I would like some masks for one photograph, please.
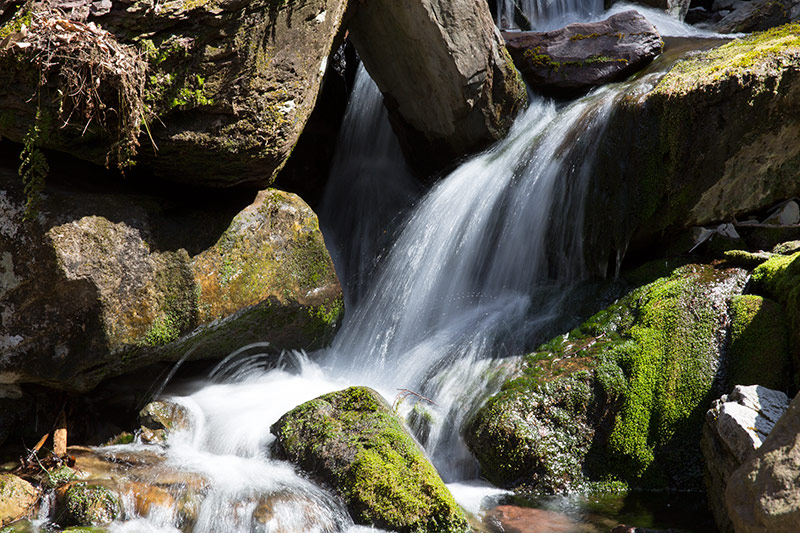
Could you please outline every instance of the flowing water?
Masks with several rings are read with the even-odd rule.
[[[466,416],[497,388],[504,366],[559,322],[567,287],[586,276],[582,246],[583,206],[598,137],[602,136],[615,102],[627,93],[645,91],[659,75],[644,76],[635,82],[608,86],[566,105],[534,95],[505,140],[460,166],[421,197],[405,166],[383,110],[379,92],[363,70],[359,74],[342,132],[345,145],[336,161],[321,216],[341,277],[347,284],[348,310],[343,324],[330,349],[312,354],[284,354],[277,364],[266,345],[245,346],[217,367],[208,380],[172,394],[172,400],[186,407],[192,419],[189,430],[172,435],[165,449],[158,451],[161,468],[142,477],[157,486],[163,476],[192,475],[202,480],[193,497],[189,482],[173,497],[180,502],[193,501],[192,532],[309,531],[358,531],[339,500],[270,455],[270,425],[291,408],[317,396],[352,385],[370,385],[392,402],[401,388],[411,390],[436,402],[426,406],[435,422],[422,444],[462,505],[476,513],[490,489],[475,482],[477,469],[457,431]],[[133,494],[125,506],[125,521],[114,525],[114,531],[174,532],[187,525],[177,503],[152,507],[147,513],[136,510]],[[101,453],[121,456],[153,447],[132,445],[105,447]],[[407,414],[415,396],[409,396],[399,411]]]

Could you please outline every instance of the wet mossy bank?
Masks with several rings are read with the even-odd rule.
[[[787,328],[782,307],[758,295],[742,295],[750,272],[729,265],[689,264],[632,291],[573,330],[550,341],[523,358],[516,373],[463,429],[468,445],[480,463],[483,476],[501,486],[550,493],[579,490],[614,490],[627,487],[671,490],[702,489],[702,459],[699,445],[705,413],[712,401],[736,384],[767,383],[785,390],[788,386]]]

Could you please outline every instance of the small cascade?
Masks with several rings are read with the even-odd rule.
[[[603,0],[498,0],[496,19],[498,27],[503,30],[548,31],[562,27],[573,22],[585,21],[602,13],[604,8]]]
[[[379,252],[392,236],[392,229],[402,213],[420,193],[420,188],[407,166],[397,139],[391,127],[380,90],[360,63],[349,104],[340,130],[339,141],[319,215],[323,231],[345,293],[347,307],[352,306],[358,299],[372,271]]]
[[[551,333],[562,317],[570,286],[587,276],[582,239],[586,194],[597,147],[619,98],[647,90],[659,74],[646,75],[631,83],[610,85],[566,105],[532,95],[528,110],[518,119],[506,139],[464,163],[420,198],[390,127],[379,90],[361,68],[341,132],[339,153],[332,171],[320,217],[349,300],[345,321],[331,347],[315,354],[285,354],[279,362],[261,346],[244,347],[217,367],[210,378],[170,397],[189,412],[189,429],[172,434],[162,450],[140,444],[100,448],[97,453],[125,456],[142,453],[157,454],[158,468],[150,468],[140,481],[159,487],[172,482],[171,501],[142,512],[134,498],[123,500],[123,519],[111,528],[119,532],[179,532],[358,531],[339,499],[272,456],[270,426],[293,407],[320,395],[354,385],[369,385],[397,404],[447,483],[474,480],[478,471],[458,432],[467,416],[498,388],[515,357]],[[591,8],[568,5],[543,12],[542,20]],[[176,473],[198,480],[194,497],[186,491],[192,483],[175,482]],[[181,506],[191,506],[191,523]]]

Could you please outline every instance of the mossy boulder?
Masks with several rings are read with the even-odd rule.
[[[757,295],[748,295],[732,297],[730,307],[730,338],[728,350],[729,358],[727,382],[733,385],[758,385],[781,391],[787,391],[791,382],[791,361],[789,343],[789,330],[785,311],[777,302]]]
[[[367,70],[383,93],[390,120],[411,165],[421,172],[431,173],[453,164],[458,158],[481,150],[505,136],[517,115],[528,102],[524,83],[515,67],[495,26],[487,2],[471,0],[371,0],[358,3],[349,26],[350,36]]]
[[[725,348],[731,299],[741,293],[748,275],[745,270],[692,264],[677,268],[668,276],[639,287],[574,330],[541,346],[538,351],[524,357],[515,376],[503,385],[500,392],[488,400],[463,431],[468,445],[480,463],[483,476],[502,487],[524,486],[543,493],[596,488],[596,484],[619,481],[637,488],[700,488],[703,479],[699,443],[705,411],[724,388]]]
[[[17,21],[28,15],[27,10],[64,19],[64,29],[90,22],[109,33],[102,38],[107,45],[131,51],[142,68],[136,100],[141,112],[136,114],[140,148],[133,160],[148,166],[167,180],[214,186],[228,186],[248,182],[266,186],[287,160],[315,104],[333,44],[347,7],[347,0],[257,0],[251,3],[222,0],[169,1],[155,6],[148,0],[126,2],[113,2],[102,9],[87,2],[26,3]],[[26,56],[28,48],[12,46],[0,53],[0,135],[21,142],[35,120],[38,106],[50,118],[41,144],[103,165],[113,139],[94,121],[74,116],[69,128],[61,128],[63,91],[58,74],[73,65],[65,57],[54,55],[55,66],[40,85],[40,69]],[[122,110],[129,102],[108,101],[109,108]],[[100,96],[105,97],[107,78],[101,77]],[[89,70],[90,64],[78,62],[74,70]],[[60,14],[47,10],[62,7]]]
[[[314,212],[297,196],[272,189],[256,193],[166,199],[94,187],[89,192],[68,190],[53,182],[43,193],[38,218],[24,222],[25,197],[19,177],[12,171],[0,169],[0,352],[0,374],[4,383],[39,383],[53,388],[86,391],[102,380],[159,361],[176,361],[191,352],[191,358],[221,358],[243,345],[255,342],[268,342],[276,349],[312,349],[324,345],[334,330],[342,308],[341,291]]]
[[[622,98],[609,119],[587,195],[592,201],[587,203],[584,246],[594,260],[603,260],[614,252],[650,246],[661,236],[693,226],[706,226],[769,207],[800,193],[800,145],[791,140],[800,137],[800,25],[792,24],[737,39],[707,51],[686,56],[659,79],[645,78]],[[668,44],[664,56],[672,54]]]
[[[354,520],[358,523],[404,532],[444,532],[469,530],[465,516],[420,447],[407,432],[400,420],[377,392],[366,387],[351,387],[345,390],[328,394],[301,405],[283,416],[272,426],[271,431],[277,438],[277,451],[301,468],[337,489],[343,497]]]
[[[789,351],[792,355],[794,378],[793,385],[797,386],[800,381],[798,374],[800,367],[800,252],[788,256],[776,255],[755,269],[752,278],[752,287],[754,291],[771,297],[781,303],[789,326]]]
[[[2,473],[0,476],[0,527],[32,514],[34,507],[39,495],[35,488],[28,482],[17,476],[7,473]]]
[[[55,521],[63,526],[101,526],[109,524],[120,515],[122,509],[118,495],[106,487],[82,482],[77,482],[70,485],[60,492],[59,501],[56,512]]]

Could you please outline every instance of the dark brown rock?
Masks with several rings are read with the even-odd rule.
[[[571,24],[562,29],[544,33],[530,32],[503,33],[509,52],[529,85],[534,89],[546,92],[556,92],[566,90],[580,91],[612,81],[621,79],[641,69],[662,51],[663,43],[655,27],[640,14],[632,10],[614,15],[601,22]]]
[[[517,114],[526,104],[525,87],[509,57],[485,2],[469,0],[372,0],[359,3],[350,27],[351,37],[368,71],[383,93],[392,124],[413,164],[425,171],[440,169],[459,157],[482,149],[505,136]]]

